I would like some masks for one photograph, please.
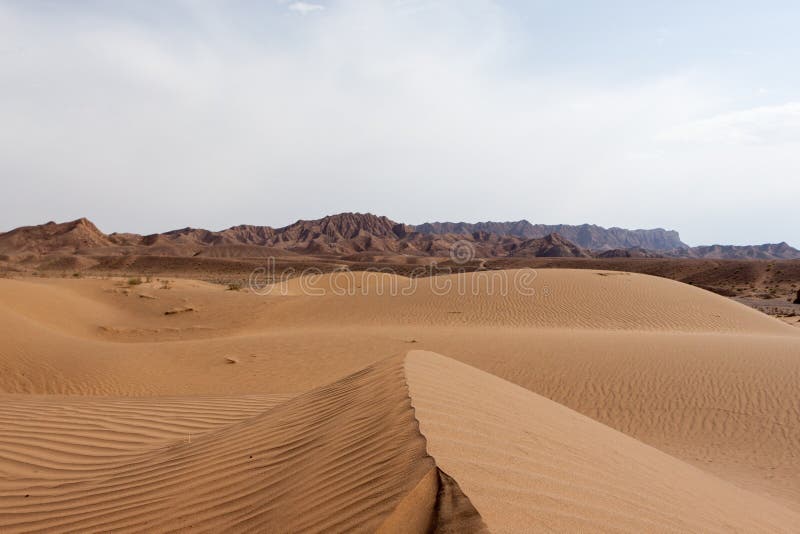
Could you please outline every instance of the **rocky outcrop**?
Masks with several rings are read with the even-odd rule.
[[[268,226],[238,225],[219,233],[232,241],[240,244],[257,245],[267,245],[276,233],[274,229]]]
[[[670,255],[678,257],[688,257],[712,259],[800,259],[800,251],[790,246],[785,242],[774,244],[750,245],[739,246],[733,245],[715,245],[694,247],[673,251]]]
[[[44,254],[56,252],[70,253],[95,248],[111,246],[115,244],[90,221],[84,217],[73,221],[62,223],[49,222],[42,225],[21,227],[0,235],[0,253],[13,254],[27,253]]]
[[[553,233],[541,238],[537,238],[524,241],[519,246],[515,247],[510,251],[510,255],[516,257],[592,257],[587,251],[576,245],[557,233]]]
[[[597,254],[597,258],[662,258],[665,256],[659,253],[644,249],[640,247],[636,247],[628,249],[615,249],[607,250]]]
[[[447,257],[456,244],[469,243],[475,258],[504,257],[569,257],[636,258],[677,257],[719,259],[800,259],[800,252],[785,243],[750,246],[725,246],[689,247],[680,242],[677,232],[660,229],[644,230],[607,229],[593,225],[532,225],[529,221],[468,223],[427,223],[414,227],[369,213],[343,213],[312,220],[302,220],[278,229],[267,226],[239,225],[221,231],[187,228],[143,236],[129,233],[104,234],[86,218],[59,224],[52,222],[37,226],[22,227],[0,235],[0,253],[10,258],[54,254],[191,256],[220,254],[225,250],[231,256],[290,254],[304,254],[342,256],[367,253]]]
[[[689,248],[680,239],[678,232],[659,228],[631,230],[616,227],[608,228],[588,224],[578,225],[557,225],[533,224],[526,220],[509,222],[500,222],[458,223],[444,222],[426,223],[415,227],[416,231],[424,233],[459,233],[466,234],[478,231],[483,231],[503,235],[509,235],[527,239],[540,238],[555,233],[585,249],[595,250],[624,249],[636,247],[657,251]]]

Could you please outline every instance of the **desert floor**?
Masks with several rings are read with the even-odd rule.
[[[330,274],[293,280],[255,292],[185,279],[0,279],[0,532],[57,531],[425,531],[797,532],[800,527],[800,329],[719,295],[665,278],[611,271],[546,269],[491,271],[416,279],[373,273]]]

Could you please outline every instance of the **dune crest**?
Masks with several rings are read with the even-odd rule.
[[[5,446],[4,457],[16,454],[21,463],[30,466],[24,476],[17,476],[4,466],[0,489],[0,529],[4,532],[59,531],[167,531],[187,529],[212,532],[242,530],[297,532],[406,531],[409,525],[417,525],[419,532],[454,532],[481,526],[480,518],[453,480],[441,473],[425,449],[405,383],[401,357],[384,361],[332,384],[271,407],[263,407],[270,399],[254,399],[262,404],[262,412],[240,421],[197,432],[189,441],[183,436],[154,449],[151,442],[133,443],[136,429],[186,425],[151,422],[103,429],[104,441],[97,442],[94,429],[107,419],[106,410],[124,410],[125,401],[87,400],[59,419],[48,415],[54,402],[29,403],[38,432],[64,432],[72,438],[63,442],[32,436],[48,450],[22,442]],[[128,406],[129,419],[146,418],[150,409],[162,405],[157,401],[140,401],[138,409]],[[92,441],[102,454],[98,459],[93,450],[83,450]],[[220,417],[220,412],[211,405],[205,417]],[[4,403],[5,424],[15,425]],[[39,452],[38,457],[25,453],[27,447]],[[109,459],[115,448],[119,462]],[[202,414],[200,402],[191,409]],[[137,445],[141,450],[137,456],[130,453]]]
[[[410,351],[404,367],[413,406],[429,451],[439,466],[457,480],[492,532],[556,531],[561,532],[793,532],[800,523],[800,515],[772,501],[743,490],[523,388],[446,357],[426,351]]]
[[[657,495],[667,505],[651,519],[658,524],[715,531],[723,514],[754,528],[785,528],[786,509],[800,513],[800,418],[800,337],[798,330],[707,291],[648,276],[586,271],[539,271],[535,295],[492,292],[487,279],[513,278],[519,271],[462,274],[421,280],[414,293],[393,297],[385,289],[410,279],[381,273],[356,285],[354,294],[307,294],[296,279],[287,283],[288,292],[263,296],[191,280],[67,279],[0,280],[0,524],[1,531],[184,528],[195,516],[211,529],[258,528],[274,523],[313,530],[338,527],[305,515],[280,515],[309,507],[295,489],[331,502],[320,514],[341,508],[342,525],[390,529],[403,525],[460,525],[478,518],[493,530],[515,516],[514,499],[530,499],[537,518],[577,527],[562,516],[579,515],[587,531],[607,522],[650,530],[629,517],[644,513],[631,503],[640,493]],[[480,444],[502,464],[521,456],[530,473],[493,473],[522,488],[501,513],[492,499],[493,484],[476,487],[469,443]],[[515,450],[468,435],[455,463],[439,415],[426,413],[426,398],[434,399],[466,428],[479,427],[488,418],[500,424],[494,433],[521,448]],[[620,440],[603,425],[625,433],[626,446],[606,446],[623,465],[653,465],[628,472],[576,445],[573,428],[548,419],[552,411],[573,422],[578,412],[593,419],[582,432],[601,444]],[[417,363],[383,359],[419,348],[444,355],[528,389],[491,382],[443,362],[426,371],[431,379],[413,378]],[[571,463],[613,473],[611,489],[574,474],[525,439],[572,450]],[[726,481],[715,497],[683,491],[698,502],[711,502],[709,515],[682,512],[687,499],[671,492],[686,482],[708,488],[717,486],[690,470],[698,468]],[[258,460],[283,465],[300,473],[297,479],[276,467],[254,473],[249,464],[254,443]],[[589,503],[601,494],[617,505],[604,515],[591,506],[570,508],[569,502]],[[516,404],[540,408],[520,421],[498,408]],[[757,526],[740,517],[730,505],[772,518]],[[569,488],[533,485],[549,478],[574,481]],[[380,497],[368,491],[373,476],[387,481]],[[332,286],[329,274],[312,281],[311,287]],[[405,451],[385,453],[383,440],[398,444]],[[474,282],[479,292],[458,292],[458,284]],[[452,282],[452,292],[439,294],[434,284]],[[192,307],[193,313],[163,314],[179,307]],[[332,485],[346,493],[367,492],[348,501]],[[651,457],[649,445],[671,456]],[[280,478],[273,484],[262,478],[267,472]]]
[[[518,532],[530,530],[648,532],[704,531],[791,532],[800,521],[800,514],[725,482],[527,390],[446,357],[424,350],[379,362],[345,378],[291,399],[257,398],[201,402],[83,399],[60,418],[52,417],[55,400],[31,401],[32,423],[45,436],[32,435],[47,451],[25,456],[25,443],[3,445],[31,467],[22,477],[3,466],[4,478],[0,480],[0,529],[4,532],[61,531],[229,531],[234,530],[328,532]],[[161,420],[140,421],[151,408],[162,405]],[[114,412],[130,424],[99,426]],[[56,442],[45,435],[66,430],[72,441]],[[90,441],[103,452],[100,460],[84,448]],[[189,425],[197,431],[190,440],[180,436]],[[14,425],[4,403],[2,424]]]

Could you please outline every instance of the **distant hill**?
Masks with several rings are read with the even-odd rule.
[[[689,257],[709,259],[796,259],[800,258],[800,251],[790,246],[785,241],[777,244],[745,245],[744,246],[724,245],[718,245],[691,247],[687,250],[681,250],[675,251],[671,254],[678,257]]]
[[[516,248],[511,251],[509,255],[515,257],[591,257],[590,253],[554,232],[541,238],[536,238],[525,241]]]
[[[664,254],[639,247],[634,247],[627,249],[614,249],[606,250],[597,254],[597,258],[661,258],[666,256]]]
[[[5,233],[0,234],[0,252],[7,255],[27,253],[38,254],[45,254],[58,252],[69,253],[75,252],[83,249],[110,246],[114,244],[108,236],[103,233],[88,219],[82,218],[71,222],[61,223],[49,222],[41,225],[20,227]]]
[[[186,228],[143,236],[129,233],[104,234],[86,219],[59,224],[49,223],[41,226],[20,228],[0,235],[0,253],[13,256],[26,252],[37,255],[55,253],[91,255],[116,255],[129,254],[188,257],[195,256],[236,256],[257,255],[256,247],[267,249],[274,254],[295,254],[339,256],[367,253],[378,253],[386,255],[434,256],[447,258],[456,243],[468,243],[472,248],[469,256],[476,258],[516,255],[545,255],[553,257],[586,257],[588,253],[559,236],[539,240],[479,231],[466,234],[455,233],[439,234],[420,232],[413,227],[373,214],[343,213],[312,220],[301,220],[281,228],[263,226],[241,225],[220,231]]]
[[[0,254],[8,260],[32,261],[38,257],[59,255],[102,256],[139,256],[241,258],[269,255],[306,255],[339,257],[364,255],[448,257],[455,246],[468,247],[466,256],[471,259],[508,257],[613,258],[646,258],[669,257],[721,259],[800,259],[800,252],[785,243],[744,246],[722,246],[688,247],[680,241],[677,232],[660,229],[643,230],[607,229],[593,225],[533,225],[527,221],[468,223],[430,223],[414,226],[399,223],[385,217],[367,213],[342,213],[313,220],[301,220],[281,228],[264,226],[240,225],[220,231],[192,228],[185,228],[145,236],[129,233],[104,234],[90,221],[84,218],[69,222],[22,227],[0,235]]]
[[[690,247],[681,241],[678,232],[659,228],[631,230],[614,227],[608,229],[595,225],[588,224],[578,225],[555,225],[533,224],[526,220],[509,222],[493,222],[463,223],[443,222],[425,223],[414,227],[417,232],[439,234],[448,233],[467,234],[477,231],[482,231],[504,235],[510,235],[528,239],[539,238],[555,233],[583,248],[598,251],[616,249],[640,248],[655,251],[666,251]]]

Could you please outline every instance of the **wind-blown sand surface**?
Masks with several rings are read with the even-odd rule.
[[[684,284],[639,274],[554,269],[463,274],[416,280],[382,274],[294,279],[263,296],[187,279],[128,285],[125,280],[0,279],[0,531],[71,530],[295,530],[489,531],[797,531],[800,516],[800,330],[730,300]]]

